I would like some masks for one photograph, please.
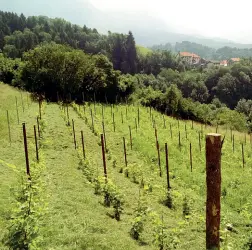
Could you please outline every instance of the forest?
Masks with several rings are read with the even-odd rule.
[[[250,98],[252,94],[252,60],[248,57],[229,67],[192,67],[182,62],[172,50],[154,50],[143,53],[139,50],[132,33],[124,34],[113,33],[109,31],[107,35],[99,34],[97,30],[72,24],[60,18],[54,19],[42,16],[35,16],[27,17],[8,12],[0,12],[0,67],[0,81],[44,96],[49,100],[56,101],[58,97],[66,101],[74,100],[78,102],[82,102],[84,93],[86,100],[97,100],[110,103],[123,102],[139,102],[143,105],[150,106],[167,114],[184,119],[190,119],[213,125],[225,125],[233,129],[250,132],[252,128],[252,102]]]

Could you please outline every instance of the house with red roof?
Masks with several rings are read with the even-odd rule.
[[[187,52],[179,52],[179,56],[182,60],[182,61],[186,62],[191,65],[199,64],[201,59],[199,55],[193,53]]]
[[[231,65],[235,63],[240,62],[240,58],[231,58],[229,61],[230,66]]]
[[[220,66],[222,66],[227,67],[228,65],[228,60],[223,60],[220,62]]]

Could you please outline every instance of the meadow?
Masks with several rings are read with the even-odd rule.
[[[221,236],[223,249],[251,249],[246,245],[249,241],[252,226],[251,177],[252,156],[251,151],[252,143],[250,135],[232,131],[226,127],[212,127],[187,120],[179,120],[167,116],[149,108],[131,104],[121,104],[115,105],[86,102],[80,105],[73,102],[69,104],[42,102],[41,119],[36,120],[40,115],[38,102],[33,100],[30,94],[12,88],[0,83],[0,173],[1,177],[0,188],[0,249],[7,249],[21,246],[25,249],[205,249],[205,212],[206,188],[205,135],[216,131],[225,137],[222,149],[222,162]],[[25,161],[22,125],[24,121],[26,125],[31,176],[27,178]],[[34,137],[34,126],[40,124],[39,149],[40,161],[36,160]],[[165,142],[168,146],[169,172],[170,187],[168,189],[165,156]],[[106,175],[104,175],[102,152],[101,134],[103,134],[105,145]],[[7,109],[10,123],[10,131],[8,127]],[[192,152],[190,162],[190,143]]]

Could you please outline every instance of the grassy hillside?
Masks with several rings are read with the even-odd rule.
[[[152,52],[152,50],[146,47],[145,47],[138,45],[136,46],[137,52],[138,54],[144,56],[148,55],[147,54]]]
[[[46,249],[159,249],[162,241],[170,249],[205,249],[205,195],[206,191],[205,174],[205,150],[204,135],[209,132],[213,132],[217,129],[188,121],[178,121],[147,108],[130,105],[120,105],[114,106],[89,103],[80,106],[73,103],[68,107],[54,104],[44,102],[42,108],[41,130],[42,134],[39,140],[39,152],[41,159],[39,164],[31,164],[31,186],[37,188],[36,192],[32,191],[30,216],[32,228],[25,229],[29,232],[36,229],[31,241],[37,248]],[[0,148],[0,172],[2,179],[0,183],[0,226],[1,238],[6,238],[7,228],[12,223],[17,224],[17,220],[10,220],[10,215],[22,216],[14,210],[20,205],[10,189],[22,189],[20,178],[26,179],[21,122],[26,122],[27,126],[30,162],[35,161],[33,129],[38,113],[38,102],[32,102],[28,93],[22,93],[24,113],[21,100],[21,92],[1,83],[0,88]],[[223,243],[231,246],[235,249],[241,249],[248,240],[251,226],[251,168],[252,164],[251,153],[251,143],[250,136],[234,132],[235,143],[234,154],[231,139],[231,131],[219,127],[220,134],[226,135],[222,155],[222,205],[221,224]],[[171,189],[168,201],[169,208],[164,204],[167,200],[164,146],[168,142]],[[104,179],[100,134],[103,133],[102,120],[106,134],[106,156],[108,183]],[[158,164],[154,127],[156,127],[160,149],[162,178]],[[6,117],[7,108],[10,116],[12,141],[10,145]],[[83,159],[80,130],[84,133],[85,155],[87,159]],[[192,142],[193,164],[192,173],[190,169],[189,146]],[[127,168],[124,159],[123,137],[125,137],[127,153]],[[241,143],[244,143],[245,159],[245,168],[242,165]],[[14,98],[17,97],[20,120],[18,125]],[[73,119],[75,128],[77,145],[75,149],[72,125]],[[134,237],[139,233],[139,240],[133,239],[129,232],[135,232]],[[129,135],[129,125],[132,133],[132,150]],[[4,243],[0,243],[0,249],[9,249]],[[2,162],[3,161],[16,165],[16,169]],[[180,131],[181,145],[179,146],[178,135]],[[114,218],[119,214],[119,222]],[[20,228],[25,226],[18,221]],[[112,205],[107,208],[108,200]],[[31,215],[38,219],[34,221]],[[225,231],[227,227],[232,231]]]

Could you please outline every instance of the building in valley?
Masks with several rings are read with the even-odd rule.
[[[188,63],[190,65],[196,65],[200,64],[201,60],[201,57],[198,55],[193,53],[187,52],[179,52],[179,56],[182,61]]]

